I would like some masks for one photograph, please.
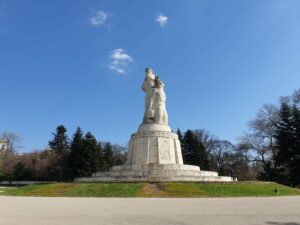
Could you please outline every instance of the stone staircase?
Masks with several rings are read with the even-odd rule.
[[[233,181],[232,177],[218,176],[218,172],[207,171],[203,171],[197,166],[189,165],[165,164],[152,164],[146,165],[132,165],[116,166],[112,167],[110,171],[93,173],[92,177],[81,177],[74,180],[76,182],[147,182],[174,182],[178,181],[199,182],[231,182]]]

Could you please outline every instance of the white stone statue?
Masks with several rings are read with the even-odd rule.
[[[154,75],[151,68],[146,68],[146,76],[142,86],[142,89],[145,93],[145,110],[143,122],[147,123],[152,122],[167,124],[168,124],[168,117],[166,109],[166,96],[164,90],[164,84],[159,78],[159,77]]]
[[[146,76],[143,83],[142,88],[142,89],[145,93],[145,110],[143,122],[151,122],[151,117],[152,119],[154,118],[153,105],[153,97],[152,99],[153,92],[153,88],[155,84],[155,76],[153,73],[151,68],[146,68]]]
[[[154,98],[154,104],[153,102],[154,110],[154,121],[160,123],[168,124],[168,115],[166,109],[166,96],[164,90],[164,84],[157,76],[157,79],[155,81],[154,94],[153,92]]]

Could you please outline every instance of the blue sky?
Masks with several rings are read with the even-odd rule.
[[[22,137],[23,151],[44,148],[52,137],[52,133],[59,124],[65,125],[70,137],[78,125],[86,132],[91,131],[99,140],[108,141],[125,145],[142,120],[144,95],[140,88],[144,77],[144,68],[150,66],[165,82],[165,87],[170,125],[173,130],[203,128],[222,139],[227,139],[236,144],[237,139],[246,129],[247,122],[254,117],[260,107],[265,103],[277,103],[279,96],[288,95],[300,86],[300,1],[294,0],[245,1],[241,0],[229,1],[180,0],[150,1],[143,0],[95,1],[72,0],[32,1],[0,0],[0,71],[1,89],[0,131],[14,131]]]

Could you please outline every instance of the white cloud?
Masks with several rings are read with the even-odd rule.
[[[111,53],[109,57],[110,62],[109,63],[108,68],[120,74],[125,74],[126,72],[127,67],[128,69],[129,64],[133,62],[133,60],[131,56],[125,52],[125,50],[118,48],[119,49],[114,49]]]
[[[168,20],[168,17],[167,17],[162,14],[160,14],[156,19],[156,21],[161,25],[159,26],[163,27],[167,24]]]
[[[98,10],[94,16],[90,18],[90,22],[93,26],[97,26],[98,27],[104,25],[104,24],[111,15],[110,13],[107,13],[101,10]]]

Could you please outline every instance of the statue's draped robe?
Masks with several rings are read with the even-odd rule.
[[[166,109],[166,96],[163,88],[164,86],[163,82],[160,80],[155,81],[155,75],[151,73],[150,74],[146,74],[146,76],[142,86],[142,89],[145,93],[145,105],[144,122],[154,122],[168,124],[168,117]],[[160,83],[157,87],[156,82]]]
[[[143,83],[142,88],[142,89],[145,93],[145,107],[144,122],[149,122],[149,118],[150,119],[154,117],[153,113],[153,88],[155,84],[155,78],[154,74],[147,74]]]

